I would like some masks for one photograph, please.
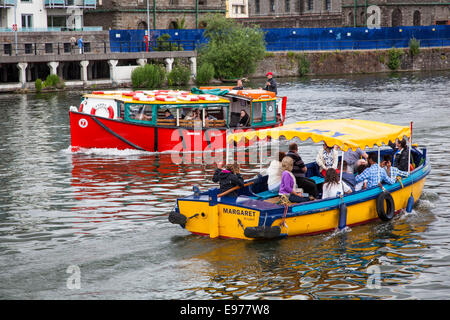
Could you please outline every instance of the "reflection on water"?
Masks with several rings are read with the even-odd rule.
[[[447,267],[450,262],[449,245],[449,192],[450,182],[447,163],[443,159],[449,146],[449,72],[428,74],[408,74],[395,77],[385,76],[359,76],[339,78],[321,78],[304,80],[280,79],[280,95],[288,95],[288,122],[317,119],[353,117],[405,125],[414,120],[414,141],[427,147],[432,164],[432,171],[426,183],[423,194],[412,213],[399,215],[389,222],[378,222],[321,235],[258,242],[212,239],[193,235],[166,220],[178,197],[190,194],[195,184],[202,190],[215,186],[211,179],[215,166],[195,163],[178,165],[172,163],[170,154],[158,154],[129,150],[84,150],[74,153],[70,151],[68,105],[79,105],[80,92],[36,95],[0,95],[0,185],[0,298],[50,299],[370,299],[449,298],[450,274]],[[81,274],[81,288],[73,291],[67,288],[67,268],[72,265],[80,266]],[[309,143],[303,143],[299,149],[305,161],[313,161],[317,148]],[[250,178],[259,172],[259,165],[243,165],[243,177]]]

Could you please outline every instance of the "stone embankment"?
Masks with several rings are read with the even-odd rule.
[[[389,48],[385,50],[369,50],[321,51],[299,52],[268,52],[264,60],[260,62],[256,71],[250,76],[253,78],[265,77],[265,74],[269,71],[273,72],[276,77],[294,77],[299,76],[299,68],[301,60],[306,61],[307,69],[307,75],[330,75],[359,74],[389,72],[393,71],[389,66],[390,57],[389,52]],[[400,49],[403,53],[399,58],[399,67],[395,71],[427,71],[450,70],[450,47],[436,48],[420,48],[420,52],[414,56],[410,53],[408,48]]]

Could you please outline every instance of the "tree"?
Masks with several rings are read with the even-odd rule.
[[[219,14],[214,15],[210,14],[205,17],[206,29],[205,27],[204,36],[208,42],[199,49],[199,63],[211,63],[214,67],[216,78],[223,79],[227,79],[238,78],[249,75],[255,71],[258,62],[264,58],[265,52],[265,43],[263,31],[257,27],[245,27]]]

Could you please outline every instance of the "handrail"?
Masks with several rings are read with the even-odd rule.
[[[222,197],[228,194],[241,188],[241,186],[236,186],[222,193],[217,195],[217,197]],[[246,187],[251,185],[254,184],[254,181],[244,184],[243,188],[244,187]]]

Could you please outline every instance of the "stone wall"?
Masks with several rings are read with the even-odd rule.
[[[309,72],[310,75],[324,75],[357,74],[387,72],[391,72],[388,66],[389,58],[388,50],[362,50],[360,51],[325,51],[298,53],[300,52],[280,52],[268,53],[263,61],[259,63],[257,70],[250,76],[253,78],[263,78],[267,72],[272,71],[275,77],[293,77],[298,76],[298,55],[303,54],[310,63]],[[421,48],[419,54],[413,57],[409,53],[409,49],[401,49],[405,52],[401,59],[401,64],[398,71],[421,71],[444,70],[450,70],[450,48]]]

